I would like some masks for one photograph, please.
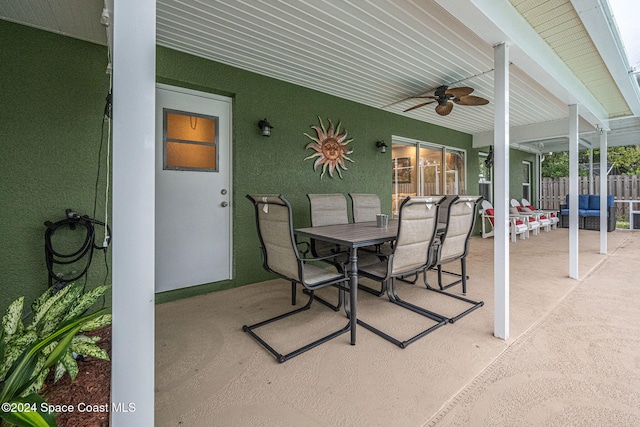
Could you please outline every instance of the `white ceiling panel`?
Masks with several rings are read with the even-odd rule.
[[[413,118],[472,134],[490,131],[493,127],[493,47],[459,21],[434,0],[233,0],[157,0],[157,41],[160,45]],[[622,97],[570,0],[509,0],[513,6],[570,67],[613,117],[630,113],[621,109]],[[105,29],[99,23],[103,0],[6,0],[0,3],[0,18],[106,45]],[[568,107],[541,83],[529,76],[526,71],[511,64],[510,120],[513,127],[559,120],[568,117]],[[411,97],[430,94],[441,84],[473,87],[475,95],[488,99],[490,103],[484,106],[456,106],[446,118],[436,115],[433,104],[408,112],[403,111],[422,101]]]
[[[103,7],[103,0],[1,0],[0,5],[0,19],[14,22],[99,44],[106,45],[106,32],[100,23],[100,19]]]

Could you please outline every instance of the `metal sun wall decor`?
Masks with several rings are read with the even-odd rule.
[[[332,122],[329,118],[329,127],[327,130],[319,116],[320,126],[310,126],[316,131],[317,137],[310,136],[306,133],[303,134],[314,142],[308,144],[305,148],[315,150],[313,154],[305,158],[304,161],[311,159],[316,158],[313,167],[315,172],[319,166],[322,166],[322,172],[320,178],[321,180],[327,171],[332,178],[334,170],[337,171],[339,177],[342,179],[342,174],[341,169],[346,171],[345,160],[355,162],[345,155],[350,154],[354,151],[346,146],[354,139],[346,140],[347,132],[340,133],[340,122],[335,130]]]

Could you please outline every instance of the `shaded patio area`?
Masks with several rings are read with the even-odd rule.
[[[608,234],[609,255],[599,255],[599,232],[580,231],[580,280],[568,279],[568,229],[557,229],[510,245],[511,269],[511,338],[505,341],[493,337],[493,239],[472,238],[468,267],[468,298],[485,300],[485,306],[455,323],[442,327],[403,350],[359,327],[357,346],[350,346],[348,333],[281,365],[241,330],[242,326],[285,311],[290,307],[290,284],[283,280],[275,280],[156,306],[155,425],[162,426],[191,425],[260,426],[519,425],[605,424],[614,420],[616,425],[637,425],[639,421],[640,377],[640,315],[635,302],[640,295],[640,281],[635,270],[640,252],[640,236],[632,232],[618,231]],[[359,293],[358,317],[403,338],[424,329],[426,319],[364,292]],[[319,328],[318,335],[344,325],[346,317],[316,303],[309,312],[274,327],[279,334],[267,337],[284,350],[309,339],[309,328]],[[457,301],[425,290],[423,285],[400,285],[399,292],[404,299],[449,315],[462,308]],[[430,282],[436,283],[436,272],[429,272]],[[331,296],[331,289],[318,294]]]

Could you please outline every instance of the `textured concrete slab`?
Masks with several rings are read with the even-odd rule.
[[[468,298],[486,301],[484,306],[453,324],[444,326],[403,350],[359,327],[357,346],[350,346],[348,333],[281,365],[241,329],[243,324],[253,323],[291,309],[289,282],[274,280],[156,306],[156,426],[254,426],[343,426],[500,425],[544,424],[550,421],[558,407],[569,424],[601,409],[622,422],[637,420],[640,410],[626,406],[637,395],[640,360],[629,355],[625,345],[630,345],[638,355],[638,311],[632,304],[639,290],[636,274],[640,243],[633,232],[609,232],[609,256],[599,254],[599,233],[591,231],[580,231],[580,280],[568,279],[568,229],[559,229],[510,244],[511,270],[511,337],[505,341],[493,337],[493,240],[473,237],[468,262]],[[344,312],[336,313],[317,303],[310,310],[290,320],[279,322],[262,332],[281,353],[347,324]],[[387,299],[360,292],[358,317],[404,340],[431,325],[430,320],[389,303]],[[414,285],[400,284],[399,291],[401,298],[449,316],[466,308],[464,303],[427,291],[421,281]],[[318,293],[329,298],[335,297],[337,291],[329,288]],[[574,400],[561,392],[570,390],[569,385],[575,385]],[[430,271],[428,280],[435,283],[436,275]],[[557,391],[558,400],[546,395]],[[521,352],[530,359],[518,361]],[[539,385],[538,390],[530,390],[529,384]],[[306,298],[299,292],[299,305]],[[596,395],[607,392],[606,400]],[[624,392],[629,397],[614,399]],[[550,340],[557,334],[561,341]]]

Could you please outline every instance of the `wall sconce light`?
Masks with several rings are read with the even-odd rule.
[[[258,125],[262,132],[262,136],[268,137],[270,136],[270,132],[273,127],[267,120],[266,118],[264,119],[259,121]]]
[[[380,149],[380,153],[386,153],[387,144],[383,141],[377,141],[376,143],[376,147]]]

